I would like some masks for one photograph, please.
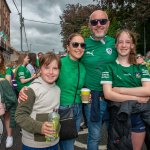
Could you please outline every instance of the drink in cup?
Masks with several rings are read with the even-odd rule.
[[[82,88],[81,91],[81,97],[82,103],[89,103],[90,89],[86,88]]]

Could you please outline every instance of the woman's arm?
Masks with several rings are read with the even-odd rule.
[[[121,94],[114,91],[113,92],[112,84],[103,84],[103,90],[105,98],[112,101],[118,102],[122,102],[130,100],[135,100],[139,102],[140,103],[146,103],[147,102],[149,98],[147,97],[141,97],[125,94]]]
[[[115,87],[114,86],[113,91],[120,94],[122,94],[134,96],[150,96],[150,82],[145,81],[143,82],[142,83],[142,87],[129,88],[119,87]]]
[[[26,79],[24,78],[20,78],[21,83],[23,84],[28,82],[36,78],[36,74],[33,74],[32,77]]]

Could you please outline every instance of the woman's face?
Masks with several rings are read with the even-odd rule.
[[[73,37],[69,44],[68,46],[67,44],[67,49],[71,59],[73,60],[77,60],[81,58],[84,53],[85,43],[84,44],[84,39],[80,36],[76,36],[74,37]]]
[[[29,63],[29,59],[30,61],[28,54],[24,59],[24,65],[30,64]]]
[[[126,32],[122,32],[118,38],[117,39],[116,47],[119,55],[122,56],[129,56],[131,49],[135,48],[134,47],[134,45],[132,39],[128,33]]]
[[[55,60],[53,60],[48,66],[46,65],[42,65],[40,70],[41,76],[42,79],[46,82],[50,84],[51,84],[56,81],[57,77],[58,79],[59,71],[58,62]]]

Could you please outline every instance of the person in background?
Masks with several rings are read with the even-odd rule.
[[[116,35],[116,47],[118,52],[118,56],[116,60],[112,63],[107,65],[102,72],[101,83],[103,85],[103,89],[105,98],[109,101],[111,111],[110,116],[110,121],[111,121],[110,125],[109,136],[112,135],[109,142],[112,146],[113,144],[117,147],[109,149],[118,149],[116,148],[123,149],[127,146],[129,150],[131,148],[127,142],[127,139],[122,140],[121,137],[123,137],[124,132],[122,129],[122,134],[117,137],[118,143],[112,142],[116,140],[115,138],[115,134],[113,126],[113,123],[116,123],[118,116],[118,120],[125,119],[118,115],[119,111],[117,112],[117,106],[123,110],[124,114],[128,114],[130,118],[129,123],[127,120],[123,123],[128,122],[128,126],[124,131],[129,130],[131,133],[131,138],[133,150],[141,150],[144,142],[145,136],[145,123],[148,123],[150,126],[150,120],[149,122],[150,117],[146,116],[146,119],[144,114],[149,113],[150,101],[149,103],[150,89],[150,75],[145,65],[141,65],[137,64],[136,57],[136,38],[134,33],[126,29],[119,31]],[[119,126],[115,126],[115,132],[120,133],[121,126],[117,125]],[[131,121],[131,131],[129,128],[130,123]],[[112,113],[116,112],[116,116]],[[132,103],[133,100],[137,103]],[[125,103],[126,100],[129,103]],[[140,104],[140,109],[138,108]]]
[[[0,81],[5,79],[9,81],[10,85],[12,86],[11,82],[12,78],[12,71],[10,67],[7,67],[7,69],[4,62],[4,58],[1,52],[0,54]],[[6,129],[7,134],[6,143],[6,148],[10,148],[13,144],[13,138],[12,134],[13,130],[10,126],[10,115],[8,111],[6,109],[4,116],[4,121]]]
[[[59,76],[56,82],[56,84],[60,87],[61,91],[60,98],[60,107],[61,109],[74,106],[74,118],[76,122],[77,131],[79,131],[80,127],[81,120],[82,116],[82,105],[80,93],[81,89],[82,88],[84,84],[86,71],[82,63],[80,63],[79,59],[81,58],[84,52],[84,50],[86,46],[84,42],[84,39],[81,34],[76,33],[72,33],[68,38],[66,46],[67,48],[68,54],[64,57],[61,58],[61,67]],[[69,139],[67,140],[60,140],[59,144],[61,150],[74,150],[74,147],[75,139]],[[24,90],[28,90],[24,88],[20,91],[19,98],[19,100],[25,101],[27,98],[27,97],[23,92]],[[75,101],[75,105],[74,103],[74,99],[76,91],[77,90],[76,98]],[[77,89],[77,85],[78,83],[78,88]],[[79,81],[79,85],[78,82],[78,80]],[[79,75],[79,79],[78,77]]]
[[[39,77],[32,82],[33,83],[29,85],[28,91],[26,91],[28,98],[26,102],[21,102],[18,106],[15,117],[18,124],[19,125],[21,126],[22,130],[22,141],[23,145],[22,150],[54,150],[58,150],[58,147],[59,137],[53,140],[48,142],[49,141],[46,142],[45,136],[48,136],[54,134],[55,132],[53,128],[53,124],[49,122],[48,121],[48,114],[51,113],[59,108],[60,98],[60,89],[55,83],[55,82],[58,77],[61,64],[59,58],[54,54],[50,52],[49,52],[45,54],[44,54],[42,58],[40,60],[41,67],[40,68],[40,73],[41,71],[40,77]],[[46,117],[44,117],[45,115],[46,113]]]
[[[115,60],[117,56],[117,52],[115,46],[115,39],[110,37],[106,35],[110,24],[107,13],[104,11],[100,10],[96,10],[90,15],[89,20],[89,27],[92,33],[90,37],[86,39],[85,40],[86,45],[85,52],[82,58],[81,59],[81,63],[85,66],[86,72],[85,82],[84,86],[91,90],[91,104],[84,104],[86,117],[87,118],[88,126],[88,138],[87,149],[90,150],[98,150],[98,146],[100,142],[101,137],[101,133],[102,123],[105,119],[106,122],[108,127],[108,120],[109,120],[107,108],[107,103],[104,98],[103,93],[102,85],[100,85],[100,79],[102,71],[106,64]]]
[[[29,71],[26,67],[29,63],[29,59],[30,61],[28,54],[20,54],[18,59],[17,64],[18,68],[17,66],[15,73],[15,78],[17,82],[17,92],[19,93],[20,90],[25,86],[29,86],[30,84],[33,80],[34,79],[36,78],[36,74],[33,74],[32,77]],[[18,97],[18,94],[17,95]]]
[[[43,54],[44,53],[40,52],[37,54],[36,61],[36,66],[39,67],[40,67],[40,59],[42,58]]]
[[[27,64],[26,68],[29,70],[31,75],[35,74],[37,69],[36,62],[36,54],[34,53],[30,53],[28,54],[29,58],[29,64]]]
[[[146,64],[144,60],[144,58],[141,54],[137,54],[136,56],[137,64]]]

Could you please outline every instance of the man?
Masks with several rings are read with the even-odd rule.
[[[90,15],[89,20],[89,27],[92,33],[92,34],[89,38],[85,39],[86,47],[84,55],[82,58],[81,62],[85,65],[86,71],[85,87],[89,88],[91,91],[91,95],[92,101],[91,105],[89,104],[85,104],[85,112],[87,117],[88,123],[88,132],[89,130],[88,137],[88,142],[87,146],[88,150],[98,150],[98,146],[100,141],[101,135],[101,129],[104,116],[107,112],[107,103],[104,99],[102,86],[100,84],[100,80],[102,71],[106,64],[111,62],[115,60],[117,56],[117,52],[115,48],[115,41],[112,37],[106,36],[110,23],[107,13],[101,10],[96,10]]]

